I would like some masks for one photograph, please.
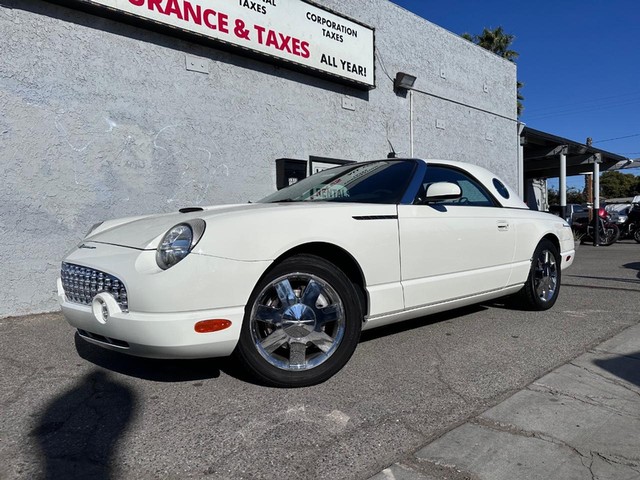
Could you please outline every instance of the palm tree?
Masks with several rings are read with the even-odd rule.
[[[467,40],[500,56],[514,63],[520,54],[510,48],[512,43],[515,39],[515,36],[504,32],[501,26],[494,29],[485,27],[480,35],[472,35],[464,32],[461,36]],[[519,90],[525,85],[519,81],[517,83],[517,112],[518,118],[522,113],[524,107],[522,102],[524,98]]]

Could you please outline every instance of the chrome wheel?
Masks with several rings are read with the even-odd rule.
[[[316,275],[305,273],[289,273],[273,280],[265,286],[257,296],[250,315],[250,323],[249,327],[253,343],[260,356],[273,366],[286,371],[303,371],[312,369],[328,360],[337,350],[345,334],[345,311],[342,299],[331,285]]]
[[[558,284],[558,269],[555,255],[549,249],[543,249],[536,258],[534,266],[534,290],[539,299],[543,302],[548,302],[554,298]]]

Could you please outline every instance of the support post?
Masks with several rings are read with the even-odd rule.
[[[585,173],[584,177],[586,194],[586,198],[587,204],[593,206],[593,172],[589,173]],[[589,212],[589,222],[593,222],[593,208]]]
[[[559,188],[560,192],[560,208],[562,216],[567,221],[567,211],[566,188],[566,151],[567,153],[566,146],[559,155],[560,165]]]
[[[599,225],[600,219],[599,215],[600,201],[600,196],[599,192],[600,186],[599,178],[600,170],[599,164],[600,160],[600,154],[596,154],[593,170],[593,191],[594,199],[593,204],[594,224],[593,222],[594,230],[594,246],[599,246],[600,239],[599,236]]]
[[[414,159],[414,121],[413,116],[414,118],[413,95],[413,90],[409,89],[410,116],[410,157]]]

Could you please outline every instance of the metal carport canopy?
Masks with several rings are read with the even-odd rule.
[[[595,162],[600,163],[600,170],[615,170],[631,167],[633,161],[623,156],[609,152],[584,144],[527,127],[521,133],[521,144],[523,148],[524,179],[543,178],[553,178],[560,177],[560,157],[563,153],[566,157],[566,175],[571,176],[591,172]]]

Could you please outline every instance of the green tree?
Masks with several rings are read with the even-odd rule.
[[[579,190],[575,187],[568,187],[566,196],[568,204],[580,204],[587,203],[586,193],[582,190]]]
[[[585,192],[574,187],[568,187],[566,194],[566,200],[567,204],[582,204],[587,202],[586,196]],[[560,196],[558,190],[554,189],[548,189],[548,201],[549,205],[560,205]]]
[[[601,174],[600,179],[600,188],[602,197],[607,198],[621,198],[634,196],[637,192],[640,185],[639,178],[632,174],[626,174],[616,171],[608,171]]]
[[[484,28],[482,33],[479,35],[472,35],[468,33],[464,33],[462,37],[510,61],[515,62],[519,55],[518,53],[510,48],[512,43],[515,39],[515,36],[505,32],[501,26],[494,29],[488,28]]]
[[[519,56],[519,53],[511,49],[511,45],[515,39],[515,35],[507,34],[500,25],[499,27],[493,29],[485,27],[480,35],[472,35],[464,32],[461,36],[467,40],[508,60],[514,63]],[[522,114],[524,107],[523,103],[524,97],[520,91],[524,86],[523,82],[517,81],[517,112],[518,118]]]

